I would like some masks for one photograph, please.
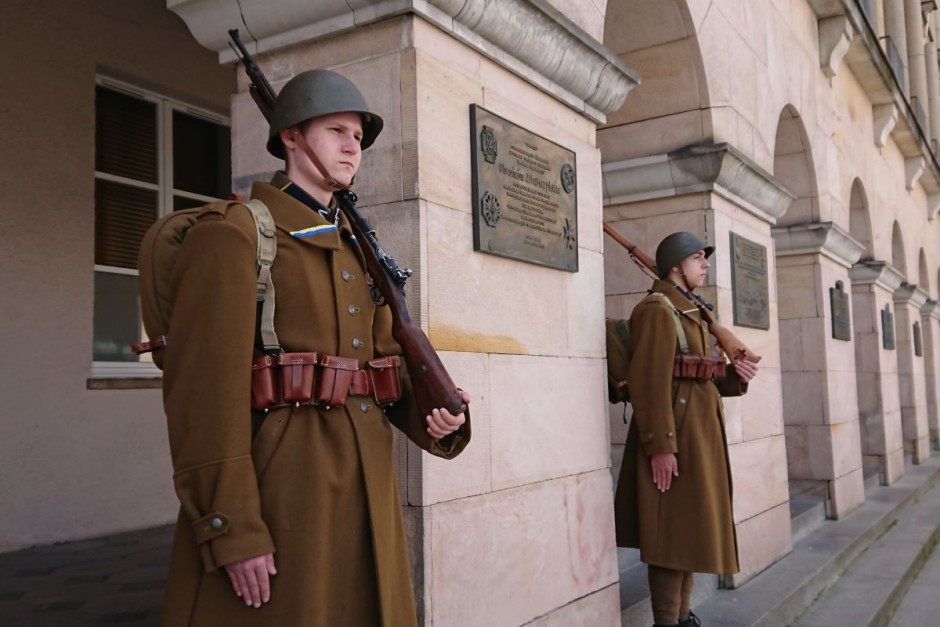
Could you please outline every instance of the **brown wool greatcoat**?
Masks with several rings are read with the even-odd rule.
[[[739,571],[731,498],[732,490],[721,395],[732,396],[743,394],[747,388],[729,364],[727,378],[718,385],[710,381],[672,379],[673,361],[678,349],[675,313],[662,298],[648,296],[635,307],[630,319],[630,332],[635,349],[626,376],[633,411],[615,498],[617,546],[640,548],[642,562],[688,572],[734,573]],[[683,315],[681,321],[691,354],[704,356],[709,345],[709,335],[697,309],[670,281],[656,280],[651,290],[665,295]],[[650,457],[655,454],[675,452],[678,463],[678,477],[673,477],[671,488],[665,493],[659,492],[652,480]]]
[[[458,454],[470,439],[469,423],[440,442],[432,441],[410,397],[404,376],[405,397],[384,413],[368,398],[351,396],[344,407],[271,410],[252,441],[250,411],[250,366],[255,336],[256,300],[256,236],[254,222],[245,206],[233,204],[226,210],[202,217],[186,235],[173,276],[175,298],[164,359],[164,396],[176,490],[181,503],[163,611],[163,625],[170,627],[264,626],[309,627],[415,625],[416,619],[393,456],[391,422],[426,451],[448,459]],[[277,252],[272,271],[276,295],[275,329],[286,352],[310,351],[365,360],[399,351],[391,336],[388,308],[374,306],[363,268],[344,219],[335,230],[320,215],[268,183],[255,183],[251,195],[267,204],[277,226]],[[271,601],[259,609],[249,608],[236,595],[222,565],[273,552],[277,573],[272,579]],[[319,226],[326,228],[308,237],[292,237],[291,232]],[[217,516],[225,522],[217,531],[210,521]],[[274,183],[288,182],[279,174]]]

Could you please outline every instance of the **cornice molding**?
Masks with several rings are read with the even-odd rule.
[[[893,301],[897,304],[907,304],[913,307],[919,311],[926,303],[929,295],[927,291],[915,284],[903,283],[894,291]]]
[[[865,250],[864,245],[855,240],[848,232],[832,222],[823,222],[777,227],[772,228],[776,257],[806,254],[820,254],[846,268],[850,268],[858,261]]]
[[[921,315],[924,317],[931,317],[940,321],[940,301],[929,299],[927,299],[924,305],[920,309]]]
[[[775,224],[777,219],[784,214],[795,196],[771,175],[727,142],[710,145],[696,145],[683,148],[669,153],[603,164],[602,169],[605,206],[615,205],[700,192],[716,192],[769,224]]]
[[[850,279],[854,285],[864,285],[869,284],[878,286],[893,293],[904,281],[904,276],[899,270],[889,263],[884,261],[866,260],[855,264],[850,269]]]
[[[383,20],[406,14],[418,15],[534,85],[597,122],[621,107],[631,89],[639,84],[639,76],[607,48],[543,0],[359,0],[355,2],[328,0],[313,2],[306,0],[167,0],[167,8],[181,17],[197,41],[205,47],[219,53],[220,62],[231,62],[235,56],[228,46],[227,31],[231,28],[240,28],[249,51],[260,54],[347,31]]]

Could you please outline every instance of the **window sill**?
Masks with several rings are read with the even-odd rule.
[[[91,378],[87,379],[87,389],[96,390],[116,390],[139,389],[160,389],[162,386],[162,377],[152,377],[148,378],[138,377],[108,377],[106,378]]]
[[[125,389],[159,389],[162,385],[162,373],[152,362],[146,361],[144,362],[93,362],[92,367],[91,377],[87,379],[87,389],[102,389],[106,390]]]

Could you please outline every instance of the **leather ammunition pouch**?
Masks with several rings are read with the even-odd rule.
[[[726,373],[726,363],[724,359],[719,357],[708,357],[686,354],[679,354],[675,356],[674,364],[673,377],[677,379],[692,379],[705,381],[724,378]]]
[[[281,407],[292,406],[298,409],[303,406],[322,405],[328,407],[344,405],[348,396],[371,396],[379,406],[390,405],[401,398],[400,367],[400,356],[391,356],[370,360],[364,369],[358,369],[358,360],[330,355],[319,356],[311,351],[260,356],[252,361],[252,408],[256,410],[268,410]]]

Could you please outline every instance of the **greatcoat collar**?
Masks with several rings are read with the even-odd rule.
[[[268,206],[274,218],[276,228],[285,234],[303,243],[324,249],[337,250],[342,248],[341,238],[355,241],[346,217],[340,211],[338,225],[324,218],[319,212],[281,190],[292,182],[284,173],[279,171],[275,175],[270,183],[262,182],[255,182],[252,187],[251,197],[261,200]]]

